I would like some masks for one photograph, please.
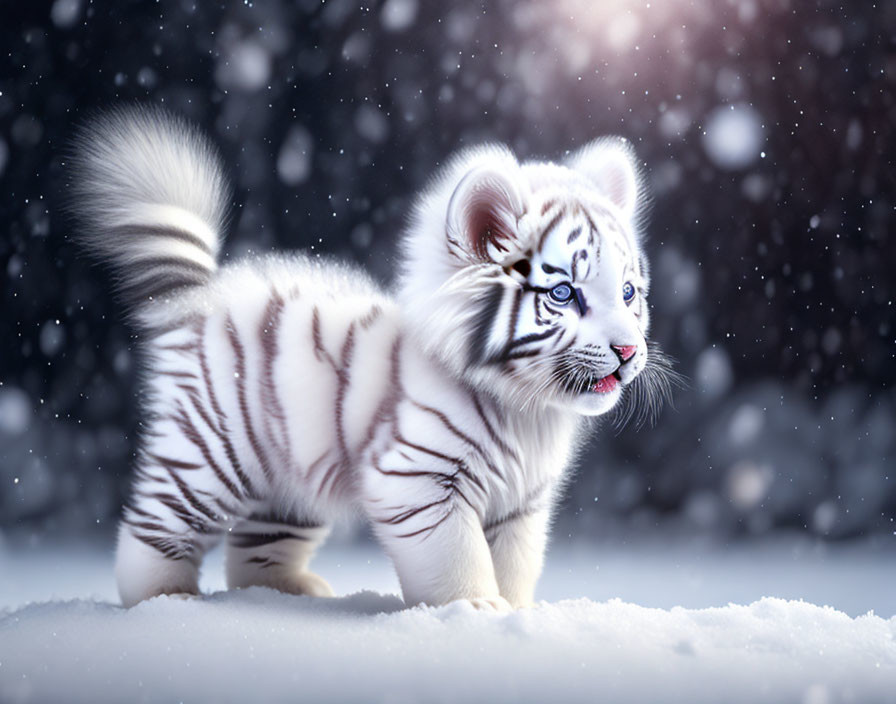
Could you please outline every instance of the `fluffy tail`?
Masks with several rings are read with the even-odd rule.
[[[159,108],[133,107],[106,112],[82,128],[74,140],[70,204],[80,224],[78,239],[91,255],[111,266],[115,274],[118,292],[131,312],[149,323],[154,302],[165,299],[181,289],[205,285],[214,275],[227,209],[228,189],[216,151],[193,126]]]

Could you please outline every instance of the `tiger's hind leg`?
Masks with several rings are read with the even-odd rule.
[[[119,526],[115,571],[121,600],[126,608],[146,599],[165,594],[198,594],[199,569],[203,555],[218,542],[231,517],[220,501],[210,492],[197,486],[199,477],[186,479],[181,475],[200,474],[204,470],[203,466],[170,459],[156,458],[158,463],[141,468],[132,495]]]
[[[200,563],[203,555],[212,545],[201,546],[191,539],[160,538],[158,542],[141,530],[136,530],[124,521],[119,526],[116,554],[116,576],[122,605],[128,608],[146,599],[161,595],[197,595]],[[148,537],[152,542],[146,543]]]
[[[329,534],[330,526],[302,520],[295,517],[256,514],[236,525],[228,536],[226,567],[228,588],[242,588],[252,586],[264,586],[288,593],[321,597],[329,597],[334,595],[330,585],[320,576],[307,569],[313,555]]]
[[[255,485],[239,463],[224,429],[219,428],[199,393],[191,387],[185,387],[187,398],[174,398],[148,427],[145,444],[139,458],[134,484],[120,524],[116,557],[116,576],[122,603],[127,607],[160,594],[198,594],[199,569],[204,554],[218,541],[232,521],[246,516],[251,501],[258,495]]]

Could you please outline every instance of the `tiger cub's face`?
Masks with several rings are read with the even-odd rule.
[[[552,402],[590,416],[603,413],[615,406],[623,391],[643,369],[647,359],[647,282],[641,259],[618,214],[597,204],[559,198],[548,198],[539,208],[545,212],[536,228],[541,230],[537,249],[529,251],[507,268],[507,275],[518,284],[519,308],[507,323],[511,332],[509,356],[514,357],[517,374],[526,374]]]
[[[631,150],[621,141],[594,142],[564,163],[517,163],[509,153],[490,151],[480,154],[456,185],[449,202],[445,233],[452,277],[440,290],[466,292],[466,315],[455,314],[459,330],[446,332],[445,347],[451,350],[450,336],[460,336],[456,349],[463,357],[462,372],[476,387],[487,388],[523,408],[545,404],[595,416],[611,409],[648,363],[647,335],[649,322],[647,301],[648,273],[635,228],[640,194]]]

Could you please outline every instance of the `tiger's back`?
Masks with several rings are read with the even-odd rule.
[[[401,327],[400,310],[365,274],[334,262],[300,256],[267,256],[224,268],[207,287],[190,293],[192,301],[179,302],[184,323],[153,338],[149,345],[151,405],[156,425],[168,425],[159,435],[161,445],[180,435],[184,441],[178,453],[210,466],[205,470],[228,478],[225,488],[236,484],[243,495],[235,498],[275,503],[284,513],[308,516],[345,512],[345,504],[355,500],[357,462],[374,431],[378,412],[389,393],[391,363]],[[230,516],[239,517],[251,509],[237,502]],[[195,442],[196,435],[209,438],[203,447]],[[155,454],[152,439],[147,446],[148,453]]]

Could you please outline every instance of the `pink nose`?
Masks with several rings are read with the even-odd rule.
[[[626,362],[634,356],[637,351],[637,345],[610,345],[620,358],[622,362]]]

